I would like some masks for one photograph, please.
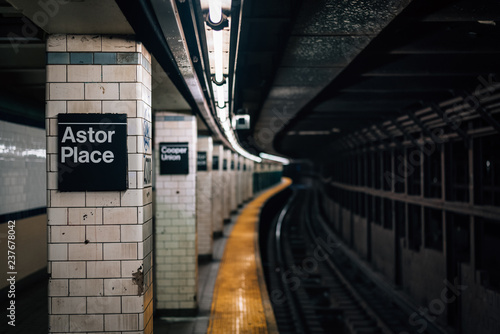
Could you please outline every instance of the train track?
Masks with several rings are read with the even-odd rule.
[[[294,191],[287,203],[273,221],[267,235],[265,262],[267,284],[279,331],[283,334],[296,333],[320,333],[387,334],[392,333],[397,334],[418,333],[441,334],[446,332],[429,323],[425,331],[416,331],[422,328],[411,326],[408,310],[401,307],[395,302],[395,298],[384,290],[377,288],[376,284],[346,254],[334,235],[329,225],[321,216],[316,195],[311,188],[294,186]]]

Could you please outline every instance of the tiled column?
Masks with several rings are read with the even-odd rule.
[[[213,196],[212,205],[212,213],[213,233],[214,237],[222,236],[223,230],[223,222],[224,218],[223,213],[224,191],[222,166],[224,155],[223,145],[219,144],[215,144],[213,148],[212,181],[212,192]]]
[[[239,207],[242,203],[242,194],[241,189],[242,191],[241,176],[241,167],[242,169],[241,162],[241,156],[237,154],[235,156],[235,171],[236,191],[236,199],[237,207]]]
[[[238,154],[236,153],[231,153],[230,159],[230,166],[231,184],[230,189],[231,193],[230,202],[230,208],[231,212],[233,212],[237,210],[238,204],[238,197],[237,193],[238,193],[237,171],[237,160]]]
[[[156,209],[155,237],[156,253],[156,286],[157,312],[161,315],[179,316],[196,314],[197,306],[197,268],[196,213],[196,175],[197,135],[196,118],[192,116],[168,112],[155,112],[155,121]],[[188,143],[188,174],[172,175],[160,175],[159,160],[159,143]]]
[[[253,196],[253,191],[254,193],[253,186],[253,179],[254,171],[256,163],[251,160],[250,159],[247,163],[247,169],[248,177],[247,175],[248,189],[248,197],[250,200]]]
[[[202,136],[204,137],[198,137],[198,154],[201,154],[204,158],[198,158],[198,164],[196,186],[196,211],[198,250],[198,258],[203,261],[212,259],[213,245],[212,202],[214,198],[212,192],[212,168],[213,142],[211,137]],[[200,165],[203,160],[204,166]]]
[[[116,36],[52,35],[47,40],[47,99],[46,108],[48,193],[47,197],[48,215],[49,333],[152,333],[153,288],[152,281],[152,204],[151,169],[145,171],[146,161],[151,162],[150,138],[151,134],[151,57],[141,43]],[[57,116],[65,113],[114,113],[127,114],[128,186],[127,191],[86,191],[58,192]]]
[[[248,166],[249,160],[245,158],[243,158],[242,163],[242,186],[243,184],[242,198],[243,202],[245,202],[249,199],[248,190]]]
[[[223,171],[224,191],[223,195],[224,195],[223,209],[224,219],[225,222],[229,222],[231,217],[231,207],[232,185],[231,166],[232,152],[228,149],[224,149]]]

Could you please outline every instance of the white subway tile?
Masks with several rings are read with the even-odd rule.
[[[101,226],[86,226],[86,240],[89,240],[89,242],[120,242],[120,226],[116,225],[112,225],[108,226],[105,225]]]
[[[86,278],[88,279],[73,279],[69,280],[69,292],[70,296],[102,296],[104,292],[103,287],[103,279],[92,279]]]
[[[84,315],[70,315],[70,333],[83,332],[95,332],[104,330],[104,315],[95,315],[88,314]]]
[[[109,314],[111,315],[105,314],[105,331],[127,331],[138,330],[138,314]]]
[[[66,34],[50,34],[52,35],[48,35],[46,44],[47,48],[46,47],[47,52],[65,52],[66,50]]]
[[[104,295],[108,296],[117,295],[137,295],[137,291],[138,287],[133,282],[131,278],[125,279],[104,279]]]
[[[139,83],[120,83],[120,100],[140,100],[142,97],[142,85]]]
[[[86,206],[120,206],[120,192],[115,191],[103,192],[92,192],[88,191],[90,192],[86,192]]]
[[[66,82],[66,65],[47,65],[46,70],[47,83],[48,82]]]
[[[87,313],[97,313],[101,314],[108,313],[121,313],[121,297],[88,297],[87,300],[88,303],[87,308]]]
[[[50,226],[50,242],[55,243],[81,242],[85,242],[85,226],[56,226]]]
[[[102,208],[68,208],[69,213],[69,217],[68,221],[69,225],[91,225],[102,224]]]
[[[121,264],[122,265],[121,272],[121,276],[124,277],[132,277],[133,273],[135,273],[140,270],[143,271],[143,264],[142,260],[137,260],[133,261],[122,261]]]
[[[66,279],[51,279],[49,280],[48,289],[48,296],[68,296],[68,280]]]
[[[136,52],[136,42],[132,38],[131,40],[116,36],[110,35],[108,36],[102,36],[102,52]]]
[[[115,100],[119,98],[119,88],[117,83],[85,83],[85,100]]]
[[[52,268],[51,275],[52,278],[84,278],[86,274],[85,267],[85,262],[52,262],[51,264]]]
[[[101,101],[68,101],[67,104],[67,112],[70,113],[101,113]]]
[[[142,189],[130,189],[126,191],[121,193],[121,205],[125,207],[130,206],[142,206],[143,204],[143,193]]]
[[[46,101],[46,117],[55,117],[59,114],[66,113],[66,101]]]
[[[85,206],[85,192],[62,192],[51,190],[50,193],[50,207],[81,207]]]
[[[104,260],[124,260],[137,259],[137,243],[106,243],[103,245],[104,249]]]
[[[48,83],[49,93],[49,100],[80,100],[84,99],[84,83]]]
[[[68,223],[67,210],[69,209],[63,208],[47,208],[47,211],[48,225],[67,225]]]
[[[124,296],[120,299],[122,299],[122,312],[125,313],[142,313],[144,310],[144,297],[142,296]]]
[[[143,240],[142,229],[142,225],[125,225],[121,226],[121,241],[124,242],[132,242],[136,241],[138,242]]]
[[[128,117],[136,117],[137,103],[134,101],[102,101],[102,105],[103,113],[123,113],[127,114]]]
[[[104,224],[114,225],[129,224],[137,224],[137,207],[121,207],[117,208],[103,208],[104,216]],[[126,203],[131,204],[135,206],[138,204],[136,203],[129,203],[125,201]],[[127,190],[126,193],[131,192],[135,190]],[[124,201],[123,196],[122,197],[122,206]]]
[[[133,82],[137,81],[137,69],[138,65],[107,65],[103,67],[103,82]]]
[[[88,243],[86,244],[69,244],[68,247],[69,260],[102,260],[102,244],[98,243]]]
[[[121,277],[121,267],[119,261],[87,261],[87,278],[106,278]]]
[[[84,314],[86,311],[86,297],[55,297],[51,299],[52,307],[52,314]]]
[[[69,330],[69,315],[49,315],[49,329],[50,331],[55,333],[57,332],[61,333],[68,332]]]
[[[68,247],[66,243],[62,244],[48,244],[48,260],[51,261],[63,261],[68,260]]]
[[[102,50],[101,35],[67,35],[67,52],[84,52],[86,51],[91,52],[97,52]]]
[[[68,82],[101,82],[101,65],[68,65],[67,70],[68,78]]]

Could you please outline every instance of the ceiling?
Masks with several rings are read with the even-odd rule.
[[[483,80],[498,82],[500,42],[500,2],[488,0],[468,1],[414,1],[407,5],[403,2],[378,1],[361,1],[343,2],[327,1],[304,2],[288,36],[284,33],[278,39],[286,40],[284,52],[276,67],[272,83],[267,91],[245,96],[245,90],[241,91],[239,101],[257,119],[252,130],[244,135],[249,145],[256,145],[267,151],[271,150],[293,158],[324,158],[329,153],[328,146],[341,137],[367,126],[404,114],[407,110],[430,103],[436,103],[475,89]],[[242,73],[255,71],[256,64],[240,64]],[[252,43],[252,37],[242,36],[240,43],[247,45]],[[270,60],[258,64],[262,69],[270,64]],[[251,51],[240,56],[252,58]]]
[[[500,43],[500,3],[496,0],[344,0],[253,0],[241,1],[233,0],[231,12],[232,28],[232,61],[230,79],[234,92],[232,103],[234,113],[248,113],[251,117],[251,129],[238,131],[238,138],[243,147],[253,153],[264,151],[294,158],[318,159],[328,154],[332,143],[363,128],[398,116],[422,106],[452,98],[473,90],[484,81],[498,82]],[[48,33],[85,33],[134,34],[152,51],[154,72],[153,109],[158,110],[172,110],[198,114],[202,131],[222,140],[220,131],[212,118],[214,113],[204,57],[207,53],[200,27],[204,24],[201,10],[196,10],[199,0],[173,2],[157,0],[71,0],[52,8],[43,8],[38,2],[26,0],[0,0],[0,87],[0,103],[3,115],[23,115],[23,121],[43,126],[45,91],[45,40]],[[43,13],[51,19],[43,21]]]
[[[117,4],[114,0],[72,0],[65,2],[40,2],[28,0],[0,0],[0,78],[0,105],[2,119],[16,121],[41,127],[45,127],[45,104],[46,60],[45,45],[47,34],[55,33],[86,34],[112,34],[129,35],[135,33]],[[153,103],[155,110],[166,110],[192,114],[192,109],[157,60],[153,57],[152,65],[153,75]],[[198,122],[202,131],[206,129],[203,122]],[[46,7],[42,3],[51,4]]]

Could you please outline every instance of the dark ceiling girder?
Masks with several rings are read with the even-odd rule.
[[[153,54],[165,72],[195,113],[199,115],[201,120],[204,122],[208,129],[210,129],[209,125],[201,115],[201,113],[195,101],[180,72],[174,57],[165,39],[164,35],[151,4],[148,0],[138,0],[134,1],[122,0],[115,0],[131,26],[134,30],[139,40],[144,43],[149,52]]]
[[[302,110],[276,137],[275,144],[276,150],[288,153],[296,152],[303,147],[294,148],[295,142],[288,142],[287,131],[297,131],[339,127],[343,136],[362,128],[366,128],[382,120],[392,119],[419,101],[426,104],[446,101],[457,96],[460,91],[474,91],[481,85],[480,78],[486,76],[494,81],[498,79],[500,68],[498,57],[500,51],[498,22],[494,23],[500,13],[500,3],[495,0],[460,1],[446,0],[429,1],[421,0],[414,0],[396,19],[392,21],[350,65],[326,88],[309,103]],[[309,150],[311,157],[320,157],[330,143],[318,141]],[[411,113],[410,120],[420,128],[425,137],[432,139],[431,130],[413,118]],[[396,124],[405,137],[408,127],[402,124]],[[413,137],[412,144],[418,144]]]

